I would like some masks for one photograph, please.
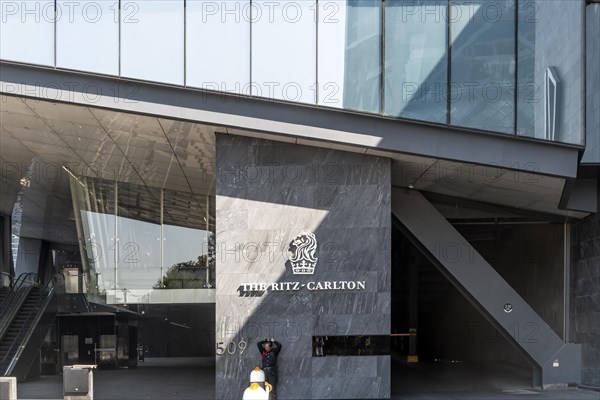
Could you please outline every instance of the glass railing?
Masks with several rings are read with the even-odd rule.
[[[584,145],[583,118],[583,28],[584,2],[567,0],[299,0],[264,1],[260,0],[121,0],[85,1],[57,0],[1,1],[0,59],[213,91],[365,112],[395,118],[419,121],[580,145]]]

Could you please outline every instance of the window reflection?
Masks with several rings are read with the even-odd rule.
[[[212,90],[231,92],[238,94],[250,94],[250,0],[217,2],[210,0],[188,0],[186,6],[186,38],[187,54],[186,63],[187,85]]]
[[[60,17],[57,21],[57,67],[114,75],[118,75],[119,67],[118,53],[119,45],[119,1],[80,1],[58,0],[57,5]]]
[[[446,123],[447,107],[447,2],[438,0],[407,1],[403,0],[387,0],[386,5],[385,30],[386,34],[385,49],[386,66],[385,75],[385,114],[406,118],[441,123]]]
[[[288,101],[308,103],[316,103],[316,4],[315,0],[291,1],[287,0],[275,2],[258,0],[252,2],[252,95]]]
[[[1,19],[0,28],[0,59],[42,65],[54,66],[54,33],[55,5],[53,0],[19,1],[0,0]]]
[[[121,5],[121,72],[122,76],[145,80],[174,84],[183,85],[184,81],[184,0],[168,0],[136,1],[122,0]]]
[[[586,83],[587,106],[586,123],[586,148],[582,158],[582,163],[593,163],[600,164],[600,113],[597,112],[600,105],[600,50],[600,14],[600,4],[590,4],[586,6],[587,32],[587,40],[586,45],[588,50],[586,53],[587,62]]]
[[[208,199],[204,196],[197,196],[193,194],[86,177],[71,177],[71,189],[76,197],[76,218],[78,233],[85,255],[83,268],[89,295],[93,300],[110,304],[187,302],[191,303],[208,299],[193,292],[176,295],[171,290],[215,288],[215,262],[214,227],[209,226],[210,218],[206,218]]]
[[[381,102],[381,2],[377,0],[348,0],[347,5],[346,40],[343,102],[344,108],[376,113],[380,113]]]
[[[344,95],[344,78],[346,67],[346,53],[347,49],[346,42],[347,20],[347,4],[346,0],[319,2],[318,39],[318,78],[319,82],[318,93],[318,104],[330,107],[342,108]]]
[[[486,1],[456,0],[452,2],[451,15],[451,88],[450,92],[451,104],[451,124],[460,126],[506,133],[514,133],[514,95],[516,63],[515,58],[515,41],[514,0]]]
[[[518,38],[519,66],[518,81],[518,128],[516,132],[520,135],[575,144],[583,144],[583,104],[581,96],[582,87],[582,51],[581,46],[582,28],[581,20],[585,5],[581,2],[561,2],[530,0],[522,0],[519,4],[519,33]]]
[[[121,76],[130,78],[244,94],[295,102],[308,103],[439,123],[450,121],[451,125],[520,135],[581,145],[584,141],[582,89],[582,19],[586,7],[581,1],[509,0],[363,0],[297,1],[237,0],[218,2],[206,0],[135,0],[79,1],[56,0],[56,19],[54,0],[11,1],[0,0],[2,19],[0,26],[0,59]],[[549,70],[554,71],[557,84],[548,89],[546,76]],[[555,106],[553,128],[548,128],[548,110]],[[385,48],[385,83],[381,88],[383,60],[382,43]],[[382,4],[385,4],[385,44],[382,35]],[[597,144],[591,136],[590,143],[596,153],[584,159],[598,158]],[[553,92],[549,103],[547,91]]]

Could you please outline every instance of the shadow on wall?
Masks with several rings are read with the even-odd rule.
[[[217,333],[217,399],[239,398],[248,384],[249,372],[262,362],[255,342],[274,336],[283,346],[278,363],[279,370],[278,399],[326,398],[334,394],[341,398],[387,398],[390,392],[390,356],[312,357],[312,336],[357,335],[388,335],[390,331],[390,238],[391,231],[390,160],[332,150],[217,134],[217,171],[223,172],[217,178]]]

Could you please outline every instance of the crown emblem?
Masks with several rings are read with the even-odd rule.
[[[292,266],[293,274],[313,274],[317,263],[318,259],[315,255],[317,248],[317,243],[315,235],[310,232],[303,232],[292,241],[291,246],[292,255],[289,260]]]

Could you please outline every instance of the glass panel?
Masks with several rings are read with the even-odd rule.
[[[118,54],[119,32],[118,1],[81,1],[59,0],[57,4],[60,17],[57,22],[57,67],[114,75],[118,75],[119,63]]]
[[[342,108],[344,96],[344,80],[346,68],[346,55],[347,47],[346,43],[347,27],[347,4],[346,0],[319,2],[318,39],[318,78],[319,82],[318,91],[318,104],[324,106]]]
[[[319,2],[319,56],[318,60],[319,80],[319,105],[338,107],[376,113],[380,113],[381,45],[381,2],[377,0],[350,0],[346,1],[331,1]]]
[[[208,221],[205,216],[208,211],[208,198],[204,196],[196,196],[192,194],[164,190],[164,224],[163,228],[164,246],[164,269],[162,287],[168,289],[185,289],[214,287],[214,236],[209,232]]]
[[[600,110],[600,4],[591,4],[586,6],[587,20],[587,50],[586,54],[587,60],[587,74],[586,72],[587,86],[586,90],[587,96],[587,120],[586,127],[587,131],[586,144],[586,148],[582,160],[583,163],[600,163],[600,113],[597,111]]]
[[[447,3],[439,0],[422,0],[418,1],[388,0],[386,4],[385,29],[385,57],[386,61],[385,80],[385,114],[406,118],[441,123],[446,123],[447,107],[446,95],[447,91]]]
[[[138,303],[144,301],[143,296],[149,296],[151,289],[160,285],[162,273],[161,228],[161,196],[160,189],[150,188],[138,185],[120,182],[118,189],[118,211],[117,223],[118,245],[117,284],[116,303]]]
[[[184,79],[184,0],[123,1],[121,5],[121,72],[122,76],[145,80],[183,85]]]
[[[515,65],[515,41],[514,0],[499,0],[493,1],[453,0],[450,13],[452,50],[451,67],[451,124],[461,126],[499,132],[514,133],[514,107]]]
[[[91,178],[71,176],[71,195],[76,196],[75,211],[78,239],[82,245],[82,251],[83,273],[87,283],[87,293],[90,300],[105,303],[107,294],[114,293],[116,280],[115,223],[115,182],[96,180]]]
[[[252,11],[252,78],[253,84],[252,95],[297,102],[316,103],[316,1],[292,1],[286,0],[277,2],[260,0],[253,2]]]
[[[250,70],[250,0],[217,2],[210,0],[188,0],[186,7],[187,16],[186,31],[186,39],[187,53],[186,61],[187,85],[213,90],[218,90],[243,94],[249,94]]]
[[[582,112],[582,40],[583,34],[581,21],[584,10],[584,2],[524,0],[519,4],[519,76],[518,131],[519,135],[583,145]]]
[[[76,221],[78,235],[85,256],[83,269],[88,289],[88,297],[95,302],[113,304],[165,303],[210,303],[215,301],[214,292],[215,278],[214,203],[210,196],[201,196],[186,192],[166,190],[128,183],[111,181],[71,175],[71,189],[76,199],[76,215],[82,216]],[[116,196],[118,208],[115,213]]]
[[[0,27],[0,59],[27,63],[54,66],[54,0],[18,1],[0,0],[0,12],[1,16]]]

